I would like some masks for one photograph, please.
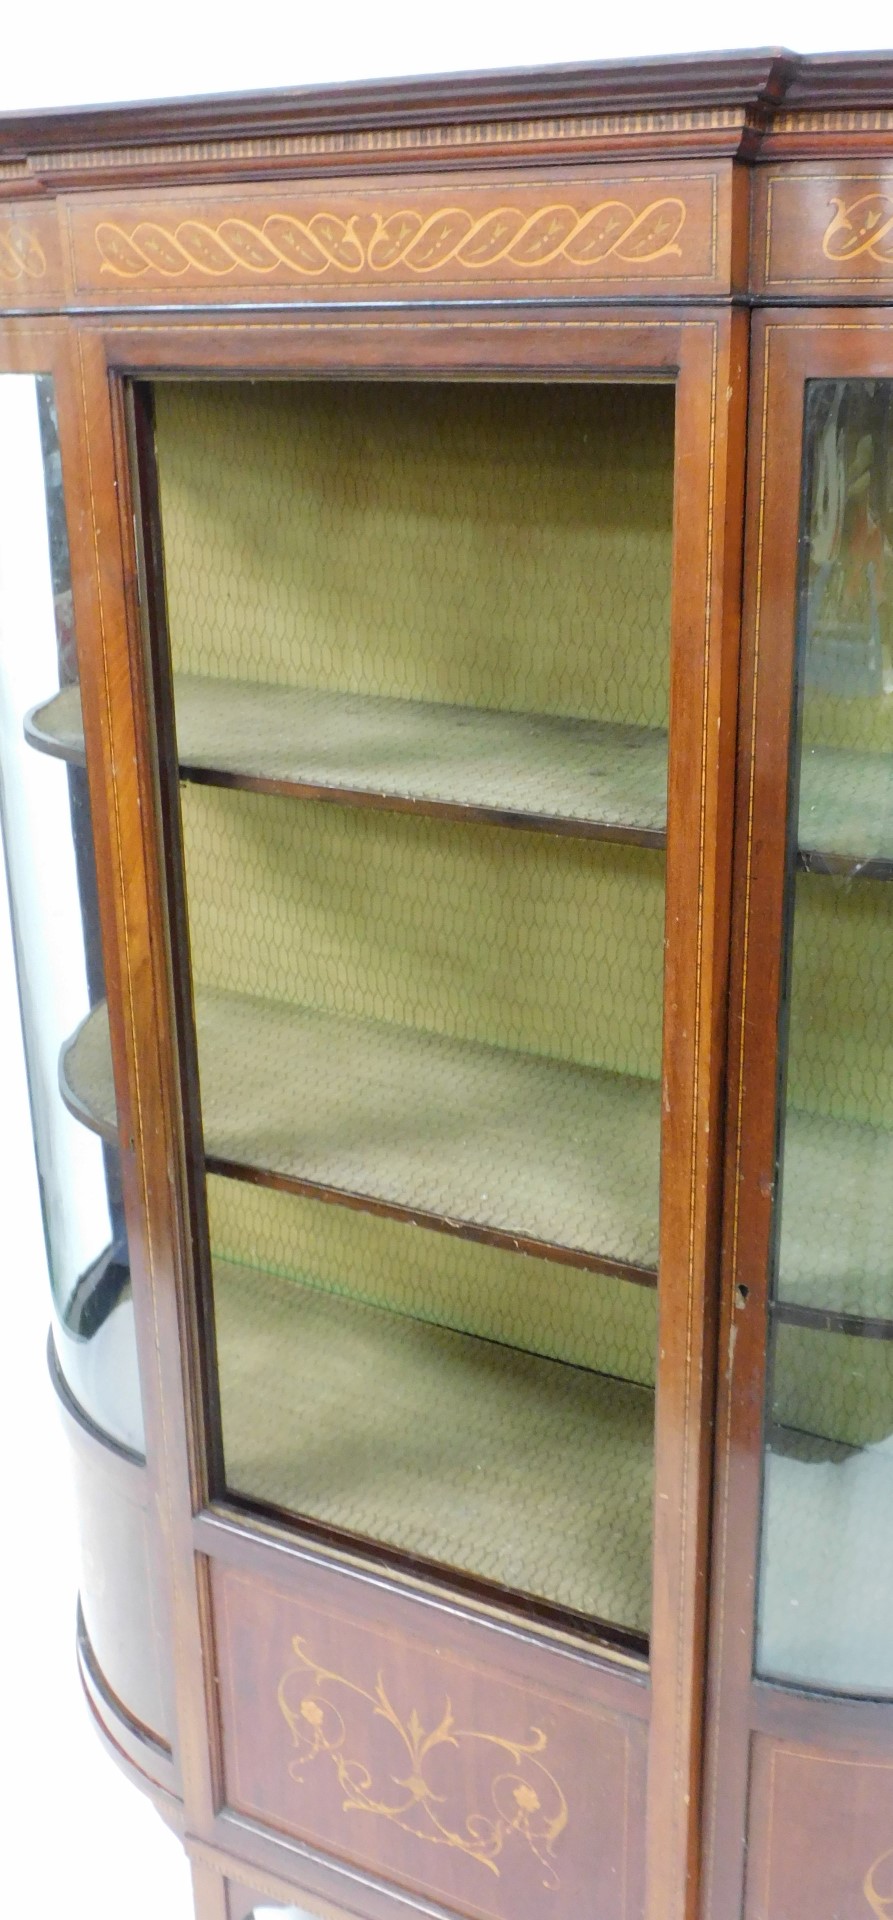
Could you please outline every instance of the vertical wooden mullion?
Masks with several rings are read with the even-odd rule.
[[[747,361],[747,316],[728,311],[684,328],[677,404],[665,975],[658,1371],[655,1462],[654,1569],[651,1646],[652,1710],[649,1757],[646,1913],[649,1920],[693,1920],[698,1901],[703,1724],[721,1174],[721,1135],[731,858],[730,804],[734,769]]]
[[[759,981],[750,976],[751,1005],[746,996],[752,927],[750,875],[754,844],[754,807],[761,692],[752,637],[759,622],[763,561],[766,441],[769,395],[769,363],[762,315],[755,320],[748,490],[744,636],[735,849],[735,895],[730,993],[727,1152],[717,1414],[717,1457],[704,1831],[705,1868],[703,1913],[715,1913],[719,1899],[737,1916],[742,1900],[749,1752],[746,1704],[753,1658],[753,1604],[759,1521],[759,1484],[753,1473],[762,1433],[762,1386],[765,1376],[765,1301],[760,1296],[757,1270],[744,1278],[739,1262],[743,1199],[751,1222],[766,1209],[757,1192],[746,1195],[741,1180],[742,1127],[746,1086],[745,1049],[775,1031],[770,1010],[777,1001],[778,980],[763,938]],[[747,1313],[742,1313],[736,1297],[736,1282],[748,1286]],[[728,1740],[730,1707],[738,1731]],[[780,927],[780,897],[774,923]],[[747,1399],[738,1395],[747,1380]]]
[[[120,449],[124,423],[134,508],[131,519],[140,584],[143,681],[150,690],[146,718],[153,735],[153,759],[158,779],[158,820],[166,909],[165,949],[171,1007],[173,1011],[183,1148],[185,1222],[195,1283],[182,1307],[195,1315],[189,1337],[203,1409],[204,1449],[196,1429],[192,1451],[193,1501],[196,1510],[224,1485],[212,1274],[192,971],[180,809],[180,782],[159,494],[155,457],[153,398],[148,387],[123,389],[118,380],[113,386],[113,412],[117,420]]]

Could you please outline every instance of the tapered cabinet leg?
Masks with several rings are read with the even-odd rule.
[[[215,1869],[204,1862],[192,1861],[192,1874],[195,1920],[228,1920],[228,1905],[226,1883],[222,1875]]]

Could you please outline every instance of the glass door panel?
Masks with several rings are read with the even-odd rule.
[[[761,1673],[872,1694],[893,1689],[893,1068],[893,381],[823,380],[807,384],[805,493],[802,512],[798,650],[798,729],[795,736],[788,908],[784,1107],[781,1143],[758,1652]]]
[[[70,567],[53,384],[47,375],[2,375],[0,384],[0,806],[42,1210],[54,1311],[53,1336],[56,1355],[71,1394],[89,1418],[114,1440],[139,1453],[144,1447],[128,1254],[117,1143],[117,1119],[110,1071],[101,1123],[82,1106],[69,1082],[67,1065],[86,1020],[104,1019],[104,987],[95,868],[82,728],[61,736],[49,714],[79,706]]]
[[[225,1486],[240,1501],[293,1515],[323,1537],[405,1556],[608,1626],[642,1647],[650,1627],[674,404],[672,385],[320,381],[156,383],[154,437],[205,1158]],[[101,1115],[111,1096],[107,1032],[101,1010],[84,1029],[72,1073],[86,1109]],[[76,695],[56,723],[77,730]]]

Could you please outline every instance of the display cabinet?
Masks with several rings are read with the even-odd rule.
[[[184,1836],[200,1920],[419,1915],[489,1920],[887,1920],[893,1912],[893,1108],[889,978],[893,967],[893,356],[884,299],[893,277],[893,61],[761,54],[38,115],[0,120],[2,813],[54,1306],[49,1365],[75,1452],[84,1564],[78,1649],[86,1696],[105,1742]]]

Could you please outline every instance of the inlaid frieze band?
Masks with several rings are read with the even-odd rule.
[[[654,174],[645,170],[635,174],[496,183],[457,177],[447,186],[418,182],[363,188],[259,187],[236,195],[159,195],[136,204],[119,197],[74,199],[65,205],[76,293],[116,306],[171,298],[206,301],[242,288],[247,298],[425,298],[430,290],[454,289],[460,297],[494,291],[614,294],[629,289],[704,292],[718,288],[727,209],[714,171]]]
[[[843,165],[833,171],[818,164],[759,175],[756,184],[756,246],[754,256],[755,289],[780,297],[863,292],[867,301],[893,285],[893,168],[882,164],[870,169]]]
[[[843,198],[833,201],[835,211],[823,237],[822,248],[827,259],[834,262],[850,262],[866,255],[879,264],[893,266],[893,191],[886,193],[874,191],[860,196],[848,204]]]
[[[470,272],[500,264],[536,271],[560,258],[580,268],[613,258],[628,264],[658,261],[683,252],[678,242],[687,216],[684,200],[664,195],[638,211],[620,199],[605,200],[579,214],[573,206],[551,203],[525,215],[520,208],[502,205],[481,215],[463,206],[448,207],[427,215],[413,207],[393,213],[352,214],[346,219],[322,210],[305,221],[287,214],[271,213],[260,226],[243,219],[227,219],[215,226],[192,219],[170,229],[155,222],[142,222],[131,231],[111,222],[99,223],[95,241],[102,258],[102,271],[126,280],[139,278],[152,269],[172,279],[193,271],[215,278],[242,272],[267,275],[278,266],[302,276],[321,276],[329,270],[339,273],[381,272],[399,265],[423,277],[453,265]]]
[[[46,255],[36,235],[26,227],[18,224],[0,226],[0,282],[13,285],[21,281],[33,281],[45,276],[47,269]]]
[[[59,232],[56,208],[51,205],[36,205],[26,202],[10,202],[0,208],[0,310],[53,309],[63,296],[63,275],[58,236]]]

